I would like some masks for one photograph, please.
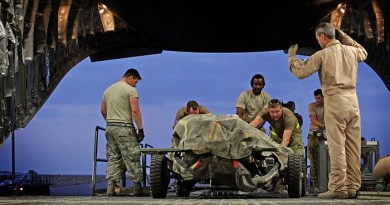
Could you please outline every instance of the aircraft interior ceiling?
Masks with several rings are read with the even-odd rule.
[[[378,75],[390,91],[390,22],[390,2],[385,0],[302,0],[281,2],[277,1],[244,1],[240,2],[194,1],[187,2],[102,0],[13,0],[0,3],[0,139],[0,145],[8,138],[13,131],[25,127],[39,110],[69,70],[84,59],[90,57],[92,62],[162,53],[163,50],[194,52],[243,52],[285,50],[292,44],[299,43],[300,47],[298,54],[309,55],[319,49],[314,34],[314,29],[319,22],[326,21],[347,33],[365,47],[369,54],[366,62]]]

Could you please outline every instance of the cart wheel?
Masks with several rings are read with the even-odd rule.
[[[195,182],[191,181],[177,181],[176,188],[176,195],[179,197],[187,197],[189,196],[192,189],[195,184]]]
[[[288,172],[288,194],[290,198],[301,198],[302,188],[303,190],[301,174],[302,168],[302,159],[301,155],[297,154],[290,154],[292,155],[288,155],[288,168],[287,166]]]
[[[167,159],[165,156],[161,155],[153,154],[151,157],[150,178],[150,183],[152,195],[153,198],[166,198],[167,192],[168,187],[170,179],[170,174],[167,165]]]

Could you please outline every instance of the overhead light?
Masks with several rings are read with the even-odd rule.
[[[98,5],[98,9],[101,20],[103,26],[104,32],[111,31],[115,30],[115,23],[113,14],[109,10],[105,4],[99,3]]]

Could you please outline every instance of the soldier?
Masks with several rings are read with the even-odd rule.
[[[129,178],[134,182],[133,196],[140,196],[144,194],[141,186],[142,176],[142,171],[140,165],[140,149],[139,144],[144,138],[144,134],[142,122],[141,112],[138,105],[138,94],[135,88],[141,77],[136,69],[128,69],[120,81],[107,88],[104,92],[101,108],[101,112],[104,118],[107,122],[106,133],[105,132],[107,143],[106,147],[107,163],[106,179],[108,185],[107,192],[107,196],[116,196],[122,174],[124,170],[123,164],[127,167]],[[134,119],[138,129],[137,133],[133,124]]]
[[[282,106],[283,103],[277,99],[273,99],[269,101],[268,105],[261,110],[250,124],[254,127],[259,127],[263,126],[266,121],[271,124],[271,139],[280,144],[287,147],[291,148],[294,152],[299,154],[303,156],[304,149],[303,145],[302,136],[302,132],[297,119],[294,114],[289,109]],[[265,186],[267,189],[267,191],[274,191],[276,186],[276,179],[270,179]]]
[[[310,124],[308,138],[307,154],[310,161],[310,178],[314,188],[314,192],[319,192],[318,187],[319,186],[318,181],[318,149],[319,143],[323,138],[323,130],[325,129],[324,118],[324,104],[323,97],[321,89],[316,89],[314,93],[315,102],[310,103],[308,106],[308,111],[310,119]]]
[[[356,92],[357,74],[357,67],[358,63],[364,61],[367,57],[367,51],[359,44],[341,30],[337,30],[339,40],[335,40],[335,29],[331,24],[323,22],[318,25],[315,34],[318,42],[322,49],[314,54],[307,60],[297,60],[296,55],[298,45],[291,46],[288,51],[288,55],[289,69],[297,78],[302,79],[318,72],[319,77],[324,98],[324,118],[327,129],[327,137],[331,167],[328,184],[328,191],[317,196],[321,199],[331,199],[336,198],[343,199],[356,197],[356,191],[360,189],[361,185],[360,156],[361,157],[361,125],[359,106]]]
[[[292,111],[297,119],[300,126],[301,128],[303,125],[303,119],[301,115],[295,112],[295,102],[293,101],[289,101],[287,102],[285,107],[286,107]]]
[[[302,133],[297,119],[294,115],[289,109],[282,106],[282,102],[277,99],[273,99],[269,101],[268,105],[261,110],[250,124],[254,127],[261,127],[266,121],[270,124],[272,129],[271,134],[271,139],[278,143],[282,145],[290,148],[296,153],[303,155],[304,151],[302,137]]]
[[[373,176],[375,177],[377,184],[375,189],[377,190],[375,191],[390,191],[390,156],[385,156],[380,159],[379,160],[375,166],[373,172]]]
[[[263,91],[262,91],[265,85],[265,81],[264,77],[260,74],[255,74],[252,78],[250,82],[252,89],[242,92],[239,96],[236,105],[236,113],[240,118],[249,123],[253,120],[256,116],[267,104],[271,98],[269,94]],[[266,133],[265,128],[261,127],[262,132]]]
[[[195,100],[192,100],[187,102],[187,105],[178,110],[176,114],[174,126],[176,125],[178,121],[188,115],[195,114],[209,114],[210,112],[203,106],[198,104]]]

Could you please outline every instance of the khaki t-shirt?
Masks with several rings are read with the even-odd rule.
[[[324,106],[317,106],[315,102],[308,104],[308,110],[309,116],[312,115],[316,116],[317,120],[323,124],[324,124]],[[317,126],[312,124],[310,124],[310,128],[309,126],[310,131],[315,131],[321,129]]]
[[[298,121],[293,112],[292,112],[287,108],[281,108],[283,109],[283,113],[281,117],[276,121],[272,119],[269,113],[268,106],[264,108],[257,115],[261,117],[261,118],[268,122],[272,126],[272,130],[280,137],[284,136],[283,135],[284,130],[290,130],[294,131],[297,127]]]
[[[268,106],[268,102],[270,101],[271,97],[269,94],[263,91],[258,95],[254,95],[251,89],[246,91],[242,92],[239,96],[235,107],[242,108],[245,110],[243,118],[246,122],[250,123],[256,116],[264,107]]]
[[[107,113],[107,122],[117,122],[132,123],[133,119],[132,118],[132,112],[130,102],[130,98],[138,98],[138,94],[136,89],[125,82],[120,81],[107,88],[104,93],[103,99],[106,103]]]

